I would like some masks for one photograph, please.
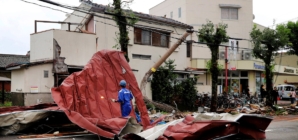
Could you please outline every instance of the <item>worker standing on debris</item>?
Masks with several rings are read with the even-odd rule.
[[[132,93],[127,89],[126,88],[126,82],[125,80],[121,80],[120,83],[120,85],[122,89],[119,91],[118,96],[118,100],[112,99],[113,102],[119,102],[121,106],[121,109],[122,117],[126,117],[129,116],[130,113],[132,109],[131,103],[130,102],[133,98]]]

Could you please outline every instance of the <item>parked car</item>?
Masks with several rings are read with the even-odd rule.
[[[280,99],[290,98],[289,95],[291,90],[294,89],[295,91],[296,87],[293,85],[288,85],[284,84],[286,85],[279,85],[277,86],[279,97],[280,95]]]

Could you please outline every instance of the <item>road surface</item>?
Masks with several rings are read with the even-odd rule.
[[[274,117],[274,119],[269,126],[266,131],[266,140],[298,140],[298,115],[289,115],[287,116],[280,116]]]

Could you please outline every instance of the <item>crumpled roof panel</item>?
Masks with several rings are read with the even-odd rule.
[[[117,99],[118,93],[120,89],[119,83],[123,78],[128,84],[127,88],[132,91],[138,108],[141,114],[142,123],[144,128],[148,127],[150,124],[149,118],[145,103],[144,103],[142,94],[135,77],[122,52],[103,50],[94,54],[91,59],[82,71],[74,73],[67,77],[58,88],[52,88],[52,95],[54,100],[60,108],[60,109],[64,111],[70,120],[81,127],[101,136],[108,138],[112,138],[116,135],[120,133],[128,121],[128,118],[121,118],[120,104],[111,102],[111,98]],[[130,115],[135,118],[134,110]]]

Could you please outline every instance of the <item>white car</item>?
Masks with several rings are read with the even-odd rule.
[[[278,85],[278,87],[277,85],[278,93],[281,99],[288,98],[290,98],[289,95],[292,89],[294,89],[295,92],[296,87],[293,85]]]

